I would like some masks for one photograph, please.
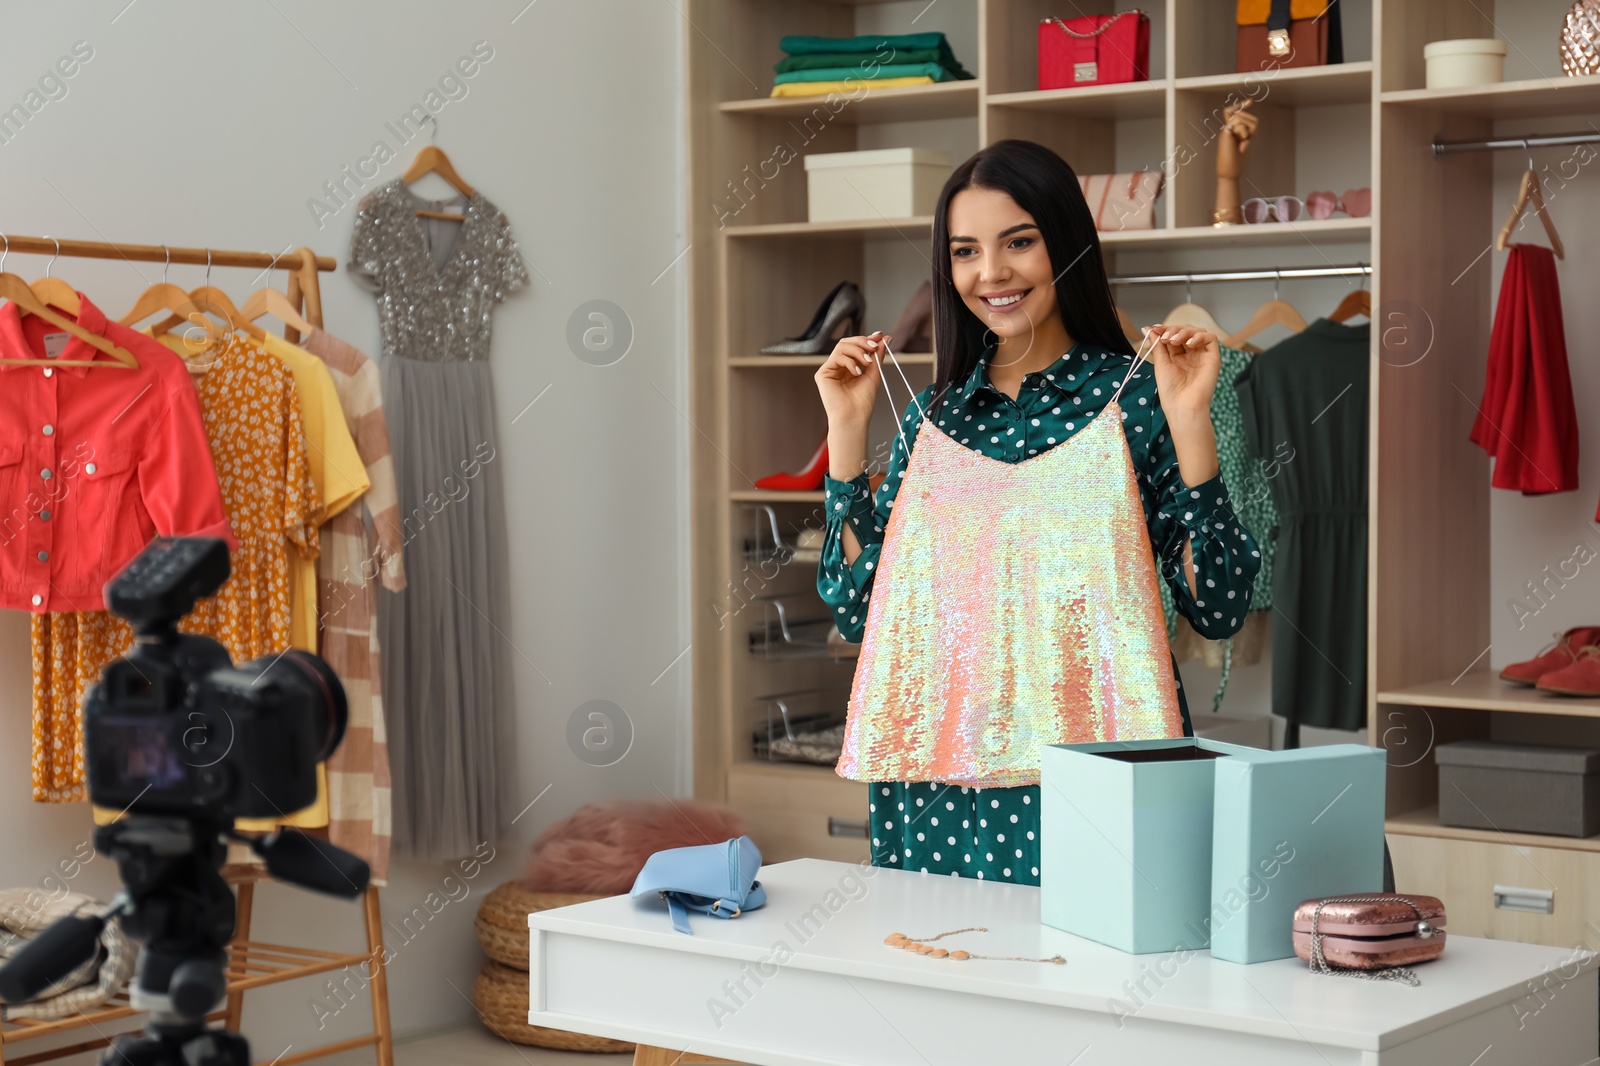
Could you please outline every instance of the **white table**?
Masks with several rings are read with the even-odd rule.
[[[768,904],[730,921],[692,915],[693,936],[674,932],[663,901],[612,897],[530,914],[530,1023],[638,1042],[637,1063],[705,1061],[682,1051],[743,1063],[938,1066],[1167,1064],[1190,1066],[1580,1066],[1597,1060],[1597,974],[1594,954],[1576,960],[1572,950],[1471,938],[1450,938],[1443,958],[1416,967],[1421,986],[1317,975],[1296,958],[1246,966],[1215,961],[1207,953],[1130,955],[1040,924],[1038,888],[803,858],[761,868]],[[989,930],[946,937],[938,945],[989,955],[1066,956],[1068,964],[931,958],[882,944],[891,931],[918,938],[976,924]]]

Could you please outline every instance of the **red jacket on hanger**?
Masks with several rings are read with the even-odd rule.
[[[1484,394],[1469,438],[1495,459],[1492,486],[1534,495],[1578,489],[1578,429],[1565,345],[1563,318],[1553,252],[1547,246],[1510,244],[1491,337]]]
[[[139,369],[17,365],[14,361],[37,358],[114,361],[81,339],[62,332],[38,316],[22,317],[15,303],[0,304],[0,607],[42,612],[104,610],[103,585],[157,535],[219,536],[237,548],[225,513],[196,391],[182,358],[157,341],[110,320],[82,293],[77,324],[124,347],[138,358]]]

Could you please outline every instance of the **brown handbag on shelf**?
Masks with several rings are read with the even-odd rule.
[[[1237,0],[1237,31],[1236,72],[1256,72],[1281,67],[1304,67],[1343,62],[1338,0]]]

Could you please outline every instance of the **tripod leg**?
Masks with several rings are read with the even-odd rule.
[[[254,882],[249,880],[243,880],[237,886],[237,911],[235,937],[236,942],[249,940],[251,923]],[[224,1028],[236,1032],[241,1029],[243,998],[243,991],[230,991],[227,996]]]
[[[378,1066],[393,1066],[392,1035],[390,1025],[389,1006],[381,914],[378,887],[369,884],[364,893],[364,904],[369,954],[370,985],[374,1030],[378,1040],[376,1047]]]

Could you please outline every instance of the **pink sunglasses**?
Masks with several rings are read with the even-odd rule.
[[[1341,199],[1331,191],[1313,191],[1307,195],[1306,204],[1311,216],[1316,219],[1326,219],[1339,210],[1353,218],[1368,216],[1371,210],[1372,196],[1370,186],[1346,191]]]

